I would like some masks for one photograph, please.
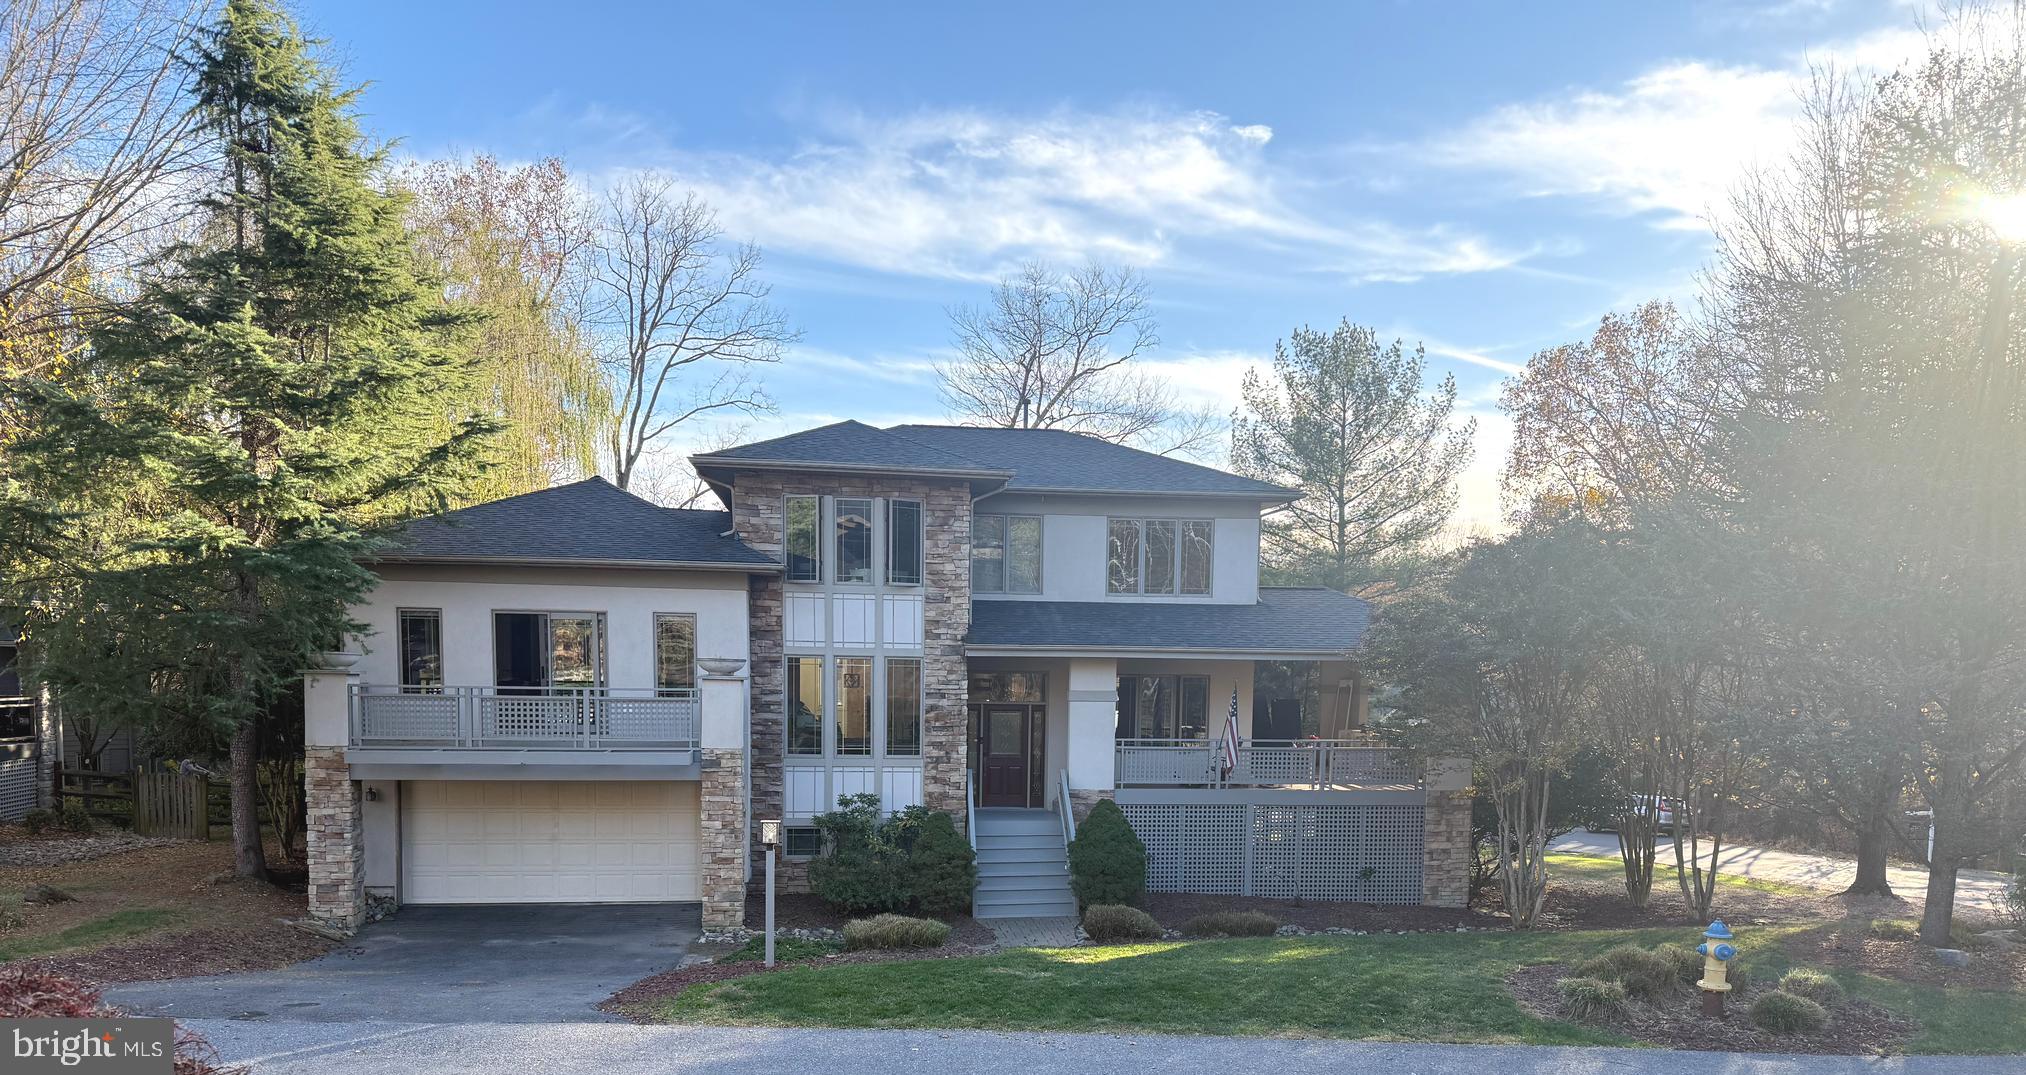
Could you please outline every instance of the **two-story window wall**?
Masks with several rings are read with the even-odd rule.
[[[910,497],[791,495],[785,504],[783,545],[790,565],[784,600],[785,763],[784,815],[791,824],[827,811],[844,795],[877,794],[888,812],[921,802],[923,592],[925,576],[924,504]]]

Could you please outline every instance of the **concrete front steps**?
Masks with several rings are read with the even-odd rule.
[[[980,919],[1075,917],[1078,908],[1070,886],[1060,815],[1047,809],[980,808],[975,812],[978,882],[974,895],[973,917]]]

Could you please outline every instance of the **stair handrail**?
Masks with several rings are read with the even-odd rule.
[[[966,781],[967,803],[966,829],[970,844],[974,853],[978,850],[977,827],[977,814],[975,782]]]
[[[1075,836],[1075,827],[1068,774],[1066,768],[1059,771],[1059,783],[1058,806],[1061,817],[1065,852]]]

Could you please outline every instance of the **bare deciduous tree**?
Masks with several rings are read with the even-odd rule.
[[[175,218],[176,177],[201,163],[188,135],[191,122],[184,94],[189,72],[179,57],[193,9],[181,0],[12,0],[0,9],[0,339],[36,329],[35,321],[76,306],[76,297],[51,296],[50,291],[70,287],[84,293],[78,281],[125,266],[145,252],[149,232]],[[12,355],[10,364],[47,362],[57,354]]]
[[[648,450],[673,431],[698,417],[726,411],[750,413],[771,410],[772,402],[751,375],[751,364],[777,361],[784,346],[798,338],[783,314],[766,303],[770,288],[759,279],[760,251],[750,244],[722,252],[722,234],[712,209],[692,193],[675,199],[668,179],[641,175],[621,182],[608,192],[591,274],[593,322],[604,330],[605,360],[613,375],[614,416],[606,439],[616,486],[627,489]]]
[[[1132,364],[1159,342],[1144,279],[1131,269],[1090,265],[1066,276],[1037,261],[1001,281],[986,307],[961,307],[949,311],[958,357],[938,366],[943,403],[953,414],[970,423],[1007,428],[1062,429],[1117,443],[1137,442],[1166,454],[1192,452],[1216,436],[1220,423],[1179,406],[1168,384]]]

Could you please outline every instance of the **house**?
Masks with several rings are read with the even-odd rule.
[[[311,911],[341,927],[356,924],[369,897],[411,902],[697,901],[707,927],[740,923],[761,818],[783,821],[786,882],[800,884],[820,843],[809,821],[848,794],[876,794],[888,812],[919,804],[949,813],[980,850],[979,917],[1073,913],[1062,846],[1097,799],[1115,798],[1148,845],[1155,888],[1459,905],[1467,871],[1468,800],[1453,768],[1423,775],[1363,732],[1365,687],[1355,658],[1370,615],[1362,600],[1329,590],[1259,585],[1260,516],[1294,501],[1293,490],[1066,432],[912,425],[882,429],[849,421],[691,458],[722,510],[663,509],[593,479],[414,522],[375,564],[380,583],[355,614],[366,633],[306,678]]]

